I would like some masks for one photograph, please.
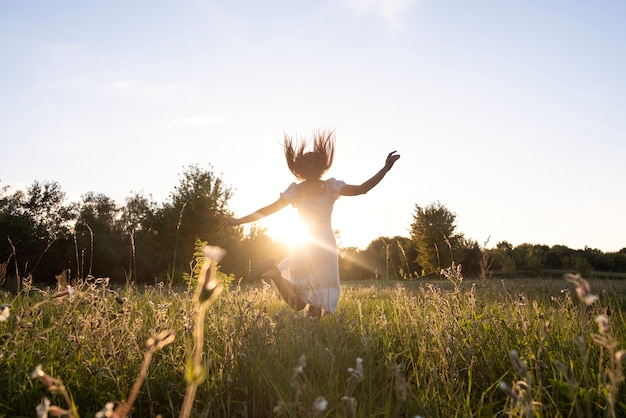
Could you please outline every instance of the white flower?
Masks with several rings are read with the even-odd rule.
[[[358,403],[356,399],[356,398],[348,396],[343,396],[341,399],[349,408],[353,413],[356,411],[357,403]]]
[[[609,320],[607,316],[602,314],[596,317],[596,321],[598,325],[600,334],[608,334],[610,330]]]
[[[306,355],[302,354],[299,359],[298,364],[295,368],[294,366],[294,372],[293,376],[294,378],[304,372],[304,367],[306,367]]]
[[[314,402],[312,407],[314,412],[321,412],[327,409],[328,405],[328,403],[326,399],[322,396],[318,396]]]
[[[31,378],[35,379],[38,378],[45,376],[45,372],[44,372],[41,364],[38,364],[35,369],[31,374]]]
[[[10,312],[9,305],[5,304],[4,304],[0,306],[0,322],[4,322],[5,321],[9,318],[10,314]]]
[[[357,356],[356,363],[356,368],[348,368],[348,372],[349,372],[351,376],[350,376],[349,380],[353,380],[357,382],[359,382],[363,381],[364,375],[363,362],[362,358],[358,357]]]
[[[219,262],[223,257],[226,253],[226,250],[223,249],[217,246],[210,246],[208,245],[203,248],[203,253],[204,257],[214,262]]]
[[[50,408],[51,402],[46,396],[39,405],[38,404],[36,408],[37,416],[40,418],[47,418],[48,416],[48,412]]]
[[[515,350],[511,350],[510,353],[510,358],[515,368],[520,375],[523,376],[528,372],[528,369],[524,362],[520,359],[518,352]]]
[[[566,274],[565,276],[566,280],[576,285],[576,293],[580,300],[588,306],[593,304],[599,298],[595,295],[591,294],[591,287],[588,281],[583,278],[578,274]]]
[[[114,404],[113,402],[109,402],[107,403],[106,403],[104,408],[96,413],[95,416],[97,418],[105,418],[112,417],[114,413]]]

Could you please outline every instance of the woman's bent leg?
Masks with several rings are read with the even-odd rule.
[[[284,279],[277,268],[267,272],[262,275],[262,279],[270,279],[273,281],[284,300],[295,310],[300,311],[306,307],[306,303],[300,300],[300,299],[296,293],[292,283]]]

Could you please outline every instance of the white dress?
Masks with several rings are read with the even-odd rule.
[[[280,196],[298,210],[300,218],[307,230],[309,235],[306,241],[293,249],[290,255],[278,264],[278,268],[284,278],[292,283],[297,294],[301,301],[334,313],[339,299],[340,289],[337,248],[334,234],[331,224],[331,217],[335,200],[339,197],[339,193],[346,183],[332,178],[323,182],[322,186],[324,190],[321,194],[313,196],[298,196],[296,183],[292,183]]]

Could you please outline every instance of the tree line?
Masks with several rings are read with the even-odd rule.
[[[154,202],[151,197],[133,192],[121,206],[104,194],[89,192],[83,195],[80,202],[66,203],[66,194],[57,182],[35,182],[24,190],[12,191],[9,185],[0,188],[0,286],[12,277],[17,279],[30,278],[38,282],[54,283],[56,276],[64,272],[72,278],[109,277],[116,283],[132,282],[143,283],[167,282],[179,284],[184,274],[190,272],[196,247],[204,241],[225,248],[229,253],[220,267],[222,271],[237,278],[246,276],[252,265],[267,258],[282,259],[290,250],[284,245],[273,241],[264,230],[253,225],[245,235],[242,227],[225,229],[220,226],[220,218],[233,214],[227,206],[233,191],[211,170],[192,165],[184,168],[178,184],[163,203]],[[390,279],[412,279],[436,274],[454,262],[462,264],[465,276],[486,278],[492,275],[540,274],[547,270],[626,272],[626,248],[616,253],[603,253],[596,249],[573,250],[566,247],[524,244],[514,247],[506,242],[498,243],[495,248],[488,249],[456,231],[455,214],[437,201],[426,206],[415,205],[410,237],[380,237],[372,241],[365,250],[342,248],[340,252],[340,268],[343,281],[375,278]]]

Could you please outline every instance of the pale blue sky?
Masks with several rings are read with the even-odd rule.
[[[281,145],[283,132],[305,135],[320,127],[337,129],[336,160],[328,175],[353,183],[361,183],[382,167],[387,152],[397,150],[403,157],[378,187],[365,196],[338,200],[333,226],[341,231],[342,245],[364,246],[378,236],[408,235],[415,206],[440,201],[456,214],[458,231],[482,244],[490,236],[489,248],[500,241],[596,248],[610,252],[626,247],[626,24],[626,1],[447,1],[421,0],[219,1],[87,1],[1,0],[0,5],[0,142],[3,157],[0,184],[22,190],[34,181],[57,181],[72,201],[89,191],[104,193],[121,204],[135,190],[163,202],[178,183],[180,174],[190,163],[213,169],[235,191],[230,207],[241,216],[275,200],[293,179],[285,166]],[[296,218],[291,209],[272,216],[264,225],[275,230]]]

